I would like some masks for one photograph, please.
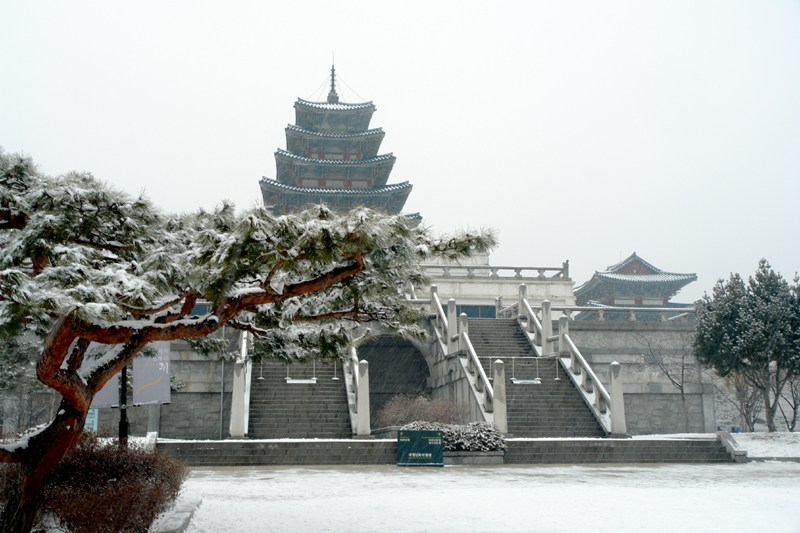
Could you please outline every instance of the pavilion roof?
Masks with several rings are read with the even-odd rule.
[[[283,190],[306,194],[344,195],[355,196],[371,196],[400,193],[404,191],[410,191],[413,186],[407,181],[402,183],[369,189],[339,188],[302,187],[291,185],[267,178],[263,177],[260,183],[263,187],[271,188],[277,190]]]
[[[579,302],[602,297],[612,296],[616,293],[621,296],[617,291],[624,291],[626,298],[634,287],[638,287],[650,294],[658,294],[664,298],[671,298],[684,286],[698,279],[695,273],[678,273],[666,272],[645,261],[634,252],[631,256],[620,262],[610,266],[604,271],[596,271],[590,280],[575,288],[574,293]]]
[[[298,98],[296,104],[324,110],[331,110],[335,111],[348,110],[356,110],[369,108],[374,106],[373,102],[353,103],[345,103],[341,102],[337,103],[319,102],[313,102]]]
[[[285,150],[279,149],[275,153],[275,158],[284,157],[294,160],[298,162],[325,165],[366,166],[397,159],[392,153],[375,156],[371,158],[361,159],[318,159],[301,156]]]
[[[377,128],[345,134],[331,133],[325,133],[308,130],[289,123],[286,129],[289,130],[306,135],[317,137],[332,138],[339,138],[341,139],[363,137],[384,134],[382,128]]]

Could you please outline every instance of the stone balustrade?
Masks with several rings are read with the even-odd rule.
[[[472,278],[507,279],[511,278],[521,280],[540,280],[555,279],[569,281],[569,262],[565,261],[561,267],[521,267],[478,265],[422,265],[428,275],[434,278]]]

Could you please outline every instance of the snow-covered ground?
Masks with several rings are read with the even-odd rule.
[[[193,533],[288,531],[297,532],[357,532],[386,531],[460,533],[472,531],[545,532],[613,531],[617,533],[642,532],[800,532],[800,463],[765,462],[759,463],[715,465],[483,466],[463,466],[439,468],[406,468],[391,466],[312,468],[283,467],[195,470],[184,489],[202,495],[203,500],[187,531]]]
[[[796,458],[800,459],[800,433],[790,433],[786,432],[772,433],[759,433],[736,433],[731,435],[742,449],[747,450],[749,458],[771,457],[776,458]]]

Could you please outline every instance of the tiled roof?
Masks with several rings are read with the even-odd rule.
[[[371,101],[357,104],[349,103],[337,103],[317,102],[313,102],[298,98],[296,105],[298,104],[319,109],[328,110],[352,110],[365,109],[370,107],[374,107],[374,105]]]
[[[339,160],[331,159],[318,159],[303,157],[281,149],[278,149],[275,154],[277,158],[280,156],[299,161],[317,164],[344,165],[367,165],[395,159],[392,153],[380,155],[372,158],[358,160],[356,159]]]
[[[341,195],[370,196],[381,194],[390,194],[410,190],[412,187],[410,183],[406,181],[399,184],[389,185],[383,187],[371,189],[356,189],[334,188],[308,188],[289,185],[264,177],[259,182],[264,186],[275,189],[300,193]]]
[[[662,272],[655,274],[620,274],[605,272],[595,272],[597,277],[613,281],[618,281],[640,283],[688,282],[696,281],[697,277],[696,274],[685,274]]]
[[[289,124],[286,129],[298,132],[304,134],[317,137],[336,138],[348,138],[361,137],[382,134],[383,132],[382,128],[376,128],[360,132],[356,132],[349,134],[336,134],[315,132],[299,127],[295,125]]]
[[[649,283],[682,282],[687,283],[696,281],[697,277],[696,274],[686,274],[665,272],[644,260],[635,253],[624,260],[614,265],[609,266],[606,271],[597,271],[595,275],[600,278],[602,278],[612,281],[617,281],[641,283]],[[635,261],[640,262],[643,266],[652,271],[651,273],[621,273],[619,272]]]
[[[653,265],[644,260],[640,257],[634,252],[631,256],[616,264],[612,265],[608,267],[606,272],[618,272],[631,263],[637,260],[645,266],[653,271],[660,272],[661,270]]]

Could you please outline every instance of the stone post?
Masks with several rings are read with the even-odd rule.
[[[552,341],[548,340],[553,334],[553,330],[551,310],[551,302],[548,300],[544,300],[541,305],[542,311],[542,318],[541,322],[542,328],[542,340],[541,338],[542,352],[543,356],[548,355],[554,352],[553,344]]]
[[[370,418],[369,383],[369,371],[368,367],[369,363],[365,360],[361,360],[358,364],[357,370],[358,374],[357,414],[357,428],[356,432],[357,436],[362,437],[371,435]]]
[[[456,312],[456,301],[452,298],[448,300],[447,307],[447,339],[448,355],[456,353],[458,346],[457,337],[455,341],[452,337],[457,336],[458,331]]]
[[[493,410],[494,422],[504,434],[508,433],[507,412],[505,376],[504,365],[503,361],[498,359],[493,364],[493,390],[494,394],[493,403]]]
[[[463,338],[462,333],[466,333],[468,336],[468,318],[466,313],[462,313],[458,318],[458,350],[466,352],[468,357],[468,367],[471,373],[474,373],[474,370],[471,357],[469,357],[468,348]]]
[[[566,316],[561,316],[558,321],[559,327],[559,332],[558,351],[560,356],[568,356],[570,352],[567,342],[564,336],[569,334],[569,318]]]
[[[495,300],[495,304],[496,314],[495,318],[500,318],[500,315],[503,307],[502,304],[502,297],[497,297]]]
[[[430,305],[429,303],[430,310],[430,314],[433,315],[437,314],[437,309],[435,304],[434,295],[438,295],[438,287],[435,285],[431,285],[430,290]]]
[[[231,408],[230,433],[230,438],[244,438],[245,433],[244,422],[244,396],[246,376],[246,364],[243,362],[235,362],[234,367],[233,386]]]
[[[527,288],[525,284],[520,284],[518,288],[518,319],[523,319],[524,318],[528,320],[528,330],[530,331],[531,318],[527,316],[527,311],[524,306],[523,301],[525,300],[527,292]]]
[[[234,371],[231,410],[230,433],[230,438],[244,438],[247,432],[245,425],[246,377],[247,365],[247,333],[243,331],[240,335],[240,356],[234,364]]]
[[[611,431],[612,435],[624,435],[627,433],[621,375],[621,365],[616,361],[611,363],[609,370],[610,383],[609,388],[610,404]]]

